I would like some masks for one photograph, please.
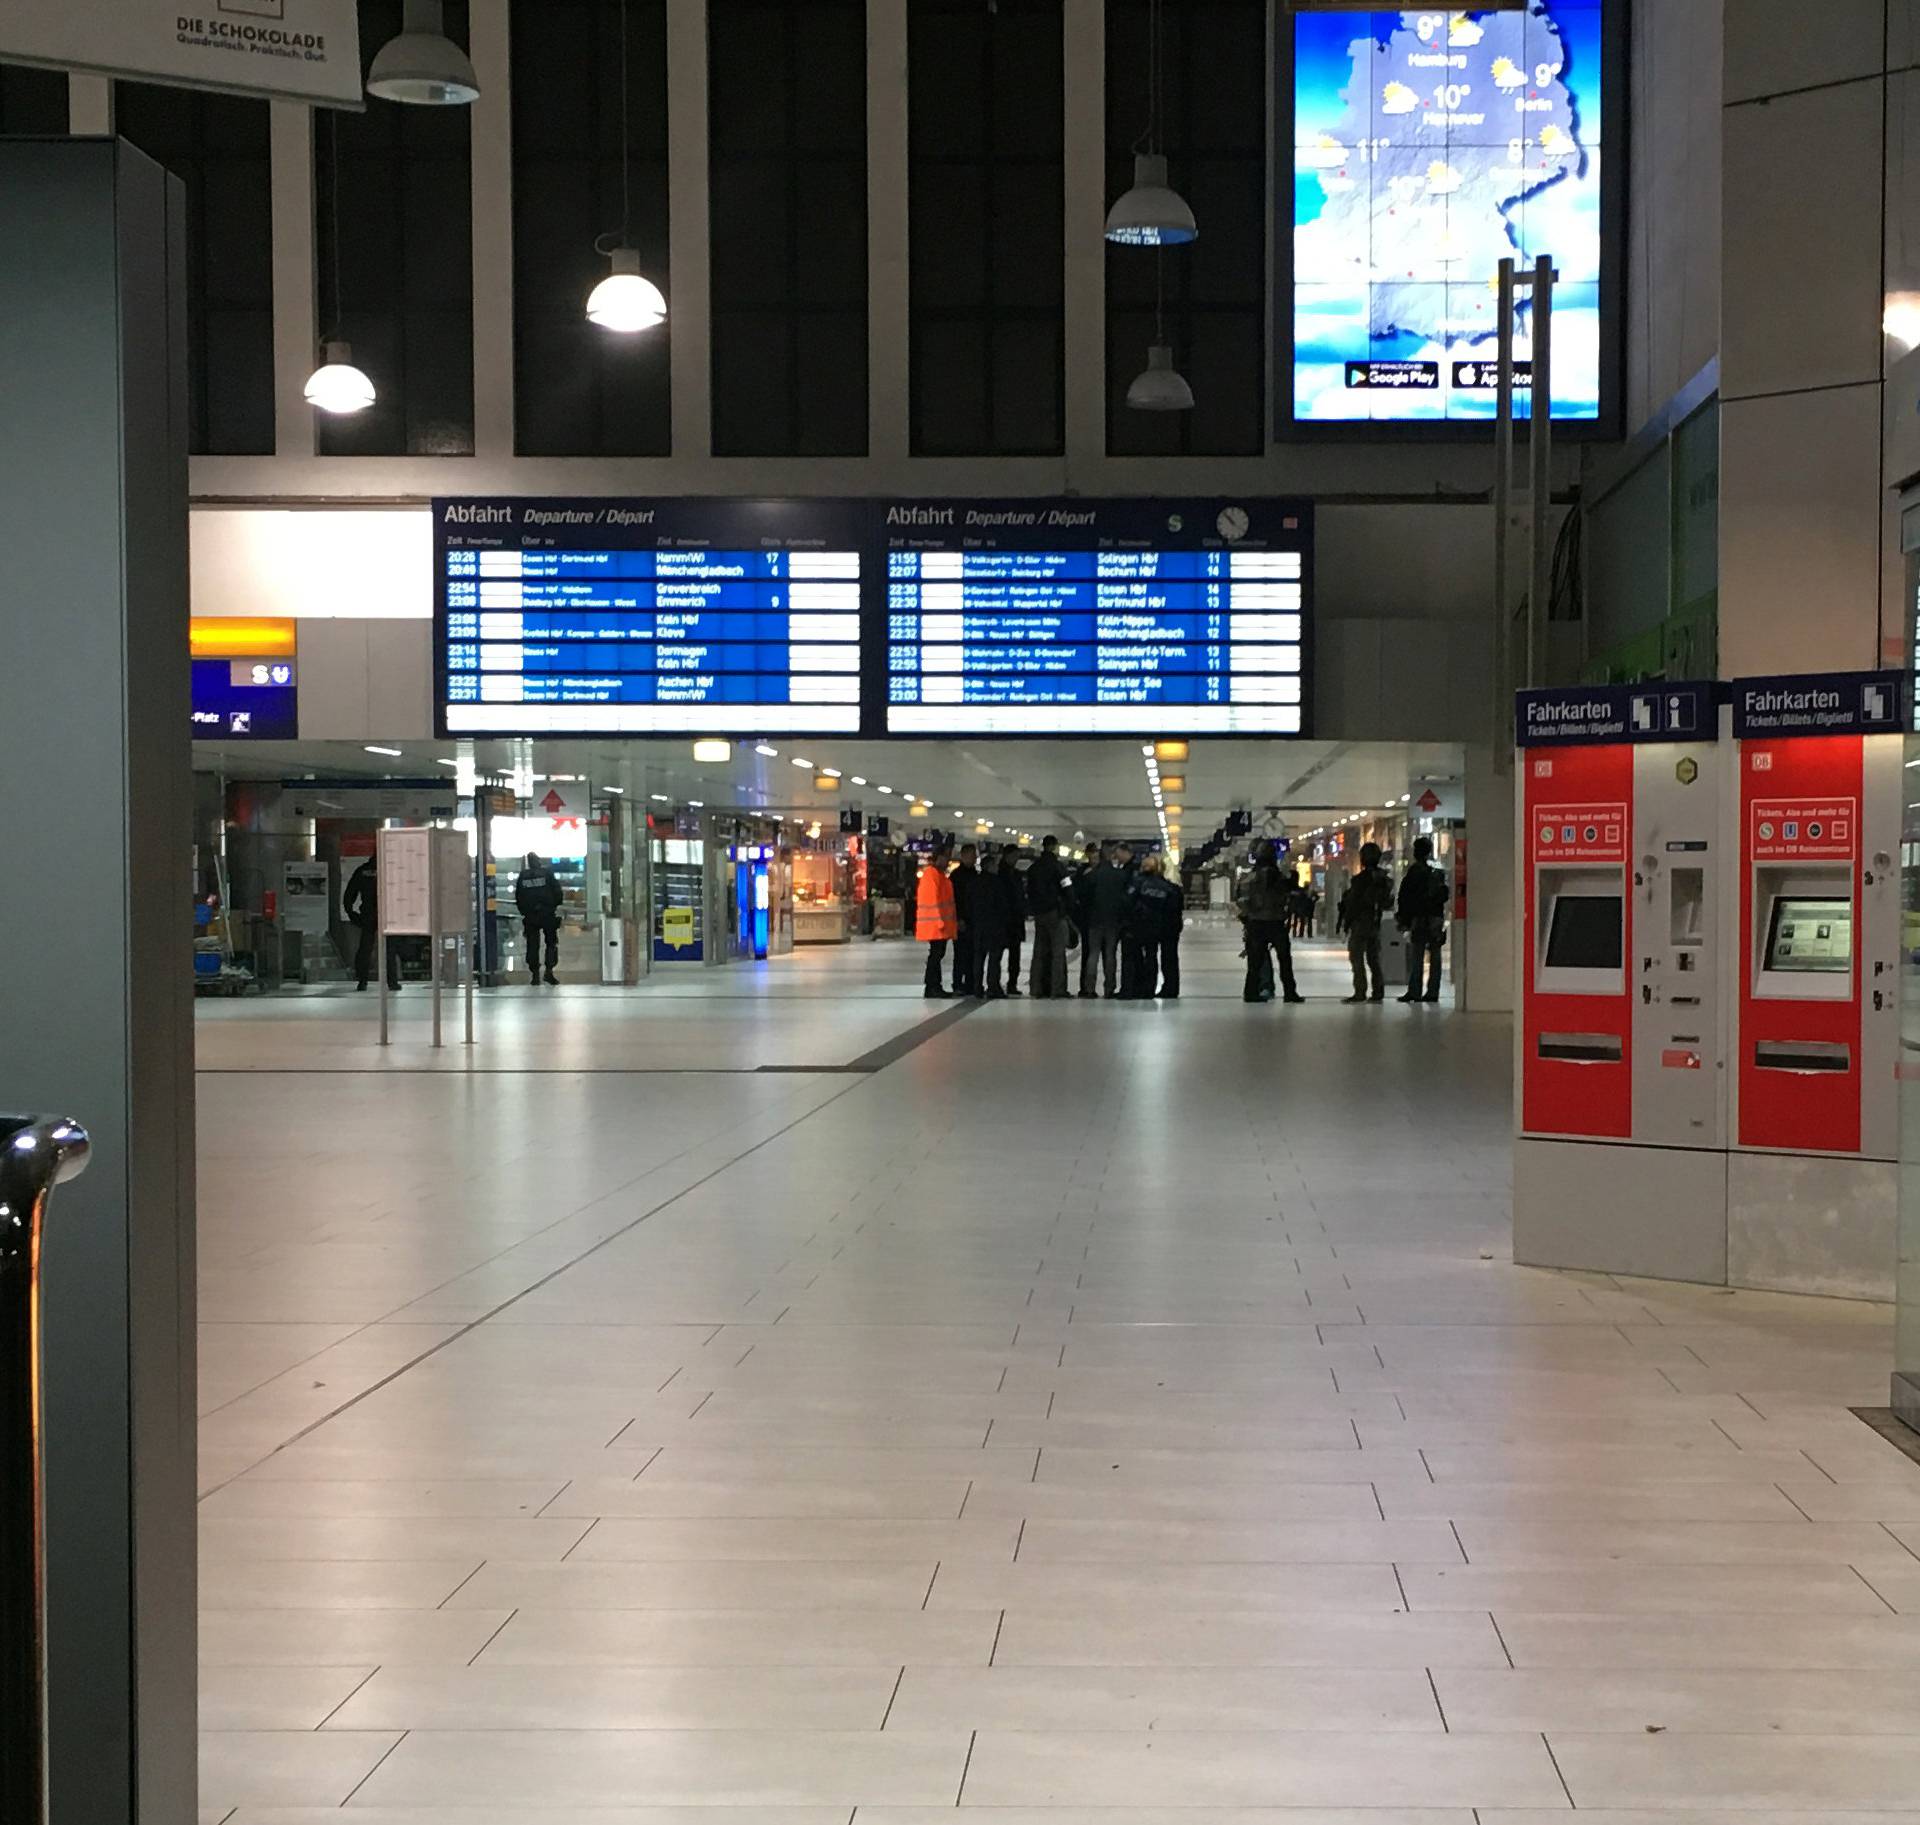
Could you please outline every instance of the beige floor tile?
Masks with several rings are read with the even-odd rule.
[[[475,1564],[484,1559],[560,1560],[585,1537],[589,1523],[576,1519],[551,1520],[529,1518],[348,1516],[224,1518],[202,1512],[199,1544],[203,1563],[222,1569],[238,1564],[302,1561],[393,1561],[414,1558]]]
[[[936,1573],[936,1561],[869,1564],[839,1561],[692,1561],[671,1564],[585,1563],[577,1560],[555,1566],[501,1562],[485,1564],[451,1599],[448,1607],[490,1609],[526,1607],[553,1610],[649,1609],[653,1610],[870,1608],[919,1610]]]
[[[201,1728],[206,1731],[275,1732],[318,1729],[376,1671],[371,1664],[357,1667],[265,1666],[229,1667],[203,1664],[199,1672],[198,1703]]]
[[[849,1807],[640,1807],[458,1806],[356,1806],[344,1815],[347,1825],[849,1825]],[[234,1816],[230,1825],[342,1825],[343,1815],[336,1809],[289,1809],[246,1807]],[[1432,1825],[1460,1825],[1444,1815],[1436,1815]]]
[[[1390,1565],[1153,1564],[1150,1569],[1130,1563],[1022,1562],[1002,1565],[966,1560],[940,1566],[928,1603],[934,1609],[1006,1609],[1024,1614],[1117,1611],[1146,1605],[1161,1611],[1227,1609],[1297,1612],[1388,1612],[1402,1607],[1399,1586]]]
[[[704,1482],[647,1475],[634,1479],[583,1478],[567,1484],[544,1511],[547,1518],[607,1518],[688,1521],[727,1520],[864,1520],[944,1521],[958,1519],[963,1503],[973,1515],[969,1490],[1022,1492],[1031,1486],[989,1480],[976,1485],[969,1477],[951,1476],[892,1481],[811,1482],[790,1479],[776,1483],[745,1477]],[[982,1508],[988,1518],[1003,1511]]]
[[[491,1624],[499,1632],[480,1656],[480,1664],[512,1666],[819,1667],[985,1666],[990,1658],[1001,1619],[997,1611],[958,1612],[855,1610],[801,1607],[788,1610],[720,1611],[664,1610],[520,1610]]]
[[[755,1731],[674,1731],[418,1732],[410,1734],[360,1791],[365,1804],[527,1804],[747,1806],[896,1804],[937,1805],[958,1795],[971,1744],[966,1733],[797,1732]]]
[[[225,1558],[202,1565],[199,1602],[203,1611],[246,1609],[272,1610],[309,1608],[414,1610],[438,1607],[473,1577],[480,1564],[478,1556],[454,1560],[381,1562],[342,1560],[261,1561]]]
[[[1554,1753],[1576,1805],[1663,1809],[1667,1807],[1897,1810],[1911,1805],[1920,1787],[1920,1740],[1907,1736],[1826,1736],[1802,1733],[1786,1739],[1745,1734],[1648,1736],[1568,1734],[1552,1738]]]
[[[454,1669],[383,1669],[355,1693],[328,1725],[335,1730],[717,1730],[879,1730],[899,1678],[893,1669],[692,1667],[518,1666],[491,1663]]]
[[[1126,1735],[982,1732],[975,1744],[963,1803],[972,1806],[1329,1806],[1547,1806],[1564,1793],[1542,1738],[1536,1736],[1434,1736],[1405,1733],[1162,1733]]]
[[[1533,1522],[1551,1530],[1564,1522],[1624,1521],[1635,1522],[1795,1521],[1815,1512],[1770,1483],[1567,1483],[1563,1482],[1433,1483],[1423,1479],[1415,1483],[1383,1482],[1375,1484],[1381,1509],[1388,1520],[1440,1517],[1460,1521],[1464,1533],[1470,1521]]]
[[[968,1558],[1012,1561],[1021,1530],[1015,1521],[971,1518],[951,1521],[812,1519],[608,1519],[593,1527],[571,1557],[574,1564],[593,1561],[855,1560],[872,1563],[904,1560],[922,1565]]]
[[[1556,1738],[1561,1732],[1710,1733],[1770,1735],[1920,1735],[1920,1709],[1907,1682],[1880,1671],[1784,1673],[1680,1670],[1552,1671],[1529,1666],[1519,1671],[1437,1669],[1432,1677],[1450,1729],[1463,1732],[1537,1730]]]
[[[1712,1613],[1770,1612],[1835,1616],[1885,1614],[1887,1606],[1849,1567],[1821,1565],[1635,1565],[1590,1563],[1540,1570],[1507,1570],[1470,1565],[1456,1568],[1408,1565],[1401,1574],[1411,1608],[1489,1610],[1502,1616],[1529,1612]]]
[[[994,1655],[994,1665],[1132,1667],[1136,1666],[1403,1669],[1433,1666],[1504,1667],[1509,1663],[1491,1619],[1483,1614],[1343,1614],[1167,1611],[1124,1605],[1056,1615],[1009,1610]]]
[[[1518,1668],[1593,1669],[1879,1670],[1909,1674],[1920,1670],[1920,1618],[1888,1614],[1883,1607],[1878,1614],[1849,1615],[1622,1613],[1606,1615],[1501,1611],[1497,1620],[1503,1640]]]
[[[1334,1522],[1274,1521],[1265,1525],[1163,1520],[1030,1519],[1020,1543],[1020,1562],[1067,1561],[1138,1561],[1160,1563],[1383,1564],[1392,1562],[1462,1564],[1461,1546],[1445,1520],[1422,1520],[1394,1524],[1366,1518]]]
[[[200,1741],[200,1797],[202,1805],[216,1812],[242,1804],[340,1807],[398,1742],[397,1735],[318,1732],[203,1732]]]
[[[945,1670],[908,1667],[888,1717],[888,1728],[1063,1732],[1228,1731],[1440,1731],[1443,1727],[1425,1672],[1417,1670],[1291,1670],[1176,1667],[1069,1668],[1000,1666],[985,1669]]]
[[[199,1633],[199,1657],[204,1666],[332,1667],[350,1665],[464,1665],[507,1623],[510,1612],[301,1609],[202,1611]]]
[[[331,1517],[371,1520],[457,1517],[507,1519],[532,1519],[567,1486],[560,1479],[426,1482],[284,1481],[242,1478],[201,1503],[202,1524],[212,1520],[320,1519]]]
[[[1026,1484],[977,1483],[967,1500],[966,1517],[1009,1517],[1030,1521],[1111,1521],[1120,1510],[1129,1525],[1158,1522],[1277,1523],[1304,1521],[1377,1521],[1380,1512],[1370,1482],[1275,1484],[1129,1485],[1122,1499],[1101,1484],[1041,1482]],[[1781,1512],[1790,1516],[1793,1511],[1782,1501]]]
[[[1579,1567],[1597,1562],[1652,1566],[1892,1565],[1920,1573],[1920,1564],[1885,1530],[1867,1523],[1813,1523],[1790,1519],[1754,1522],[1683,1521],[1679,1522],[1595,1521],[1567,1519],[1481,1519],[1469,1517],[1458,1521],[1460,1541],[1471,1565],[1504,1568]]]

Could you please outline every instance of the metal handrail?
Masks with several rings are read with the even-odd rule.
[[[46,1817],[45,1656],[45,1557],[41,1407],[40,1251],[43,1221],[53,1188],[84,1171],[91,1147],[86,1131],[71,1120],[0,1115],[0,1691],[9,1695],[0,1710],[0,1820],[39,1823]]]

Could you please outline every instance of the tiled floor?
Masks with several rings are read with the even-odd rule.
[[[867,1825],[926,1825],[960,1807],[993,1809],[996,1825],[1136,1825],[1190,1811],[1198,1824],[1533,1825],[1576,1805],[1612,1825],[1920,1814],[1920,1470],[1845,1411],[1884,1400],[1890,1326],[1884,1309],[1515,1270],[1507,1260],[1507,1027],[1437,1009],[1342,1008],[1336,959],[1310,961],[1307,1009],[1244,1008],[1226,941],[1197,936],[1180,1006],[999,1004],[944,1025],[881,1071],[835,1071],[927,1021],[909,950],[870,946],[664,983],[632,996],[515,993],[488,1002],[478,1052],[428,1056],[414,1009],[389,1055],[368,1045],[366,998],[209,1011],[202,1025],[204,1819],[252,1825],[520,1825]]]

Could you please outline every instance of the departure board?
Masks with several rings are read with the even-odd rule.
[[[1311,507],[1297,500],[898,502],[885,506],[887,732],[899,734],[1197,734],[1300,735],[1308,731],[1311,578]]]
[[[871,517],[849,503],[663,498],[652,500],[435,500],[439,733],[447,736],[704,734],[857,732],[861,726],[862,539]]]

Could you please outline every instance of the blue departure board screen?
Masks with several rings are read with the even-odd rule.
[[[861,725],[862,512],[850,503],[662,498],[655,500],[435,500],[439,728],[448,736],[711,734],[857,732]]]
[[[1490,422],[1497,412],[1498,265],[1508,257],[1527,270],[1543,254],[1554,260],[1553,415],[1564,420],[1601,418],[1611,313],[1606,307],[1604,196],[1612,175],[1606,143],[1619,124],[1607,107],[1609,36],[1603,0],[1528,0],[1523,9],[1491,11],[1436,7],[1302,13],[1290,21],[1293,118],[1291,401],[1295,422]],[[1532,308],[1523,290],[1515,314],[1517,416],[1530,414]]]
[[[1301,735],[1308,727],[1311,575],[1311,508],[1292,501],[900,501],[885,507],[886,729],[898,735],[1213,734]]]

